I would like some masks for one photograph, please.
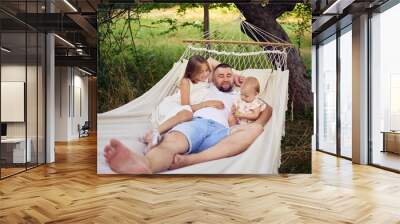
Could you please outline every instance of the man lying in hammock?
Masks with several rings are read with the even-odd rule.
[[[159,144],[144,156],[138,154],[132,151],[116,139],[112,139],[108,145],[104,148],[104,155],[107,162],[113,171],[118,173],[135,174],[158,173],[169,169],[173,163],[175,155],[180,154],[190,154],[201,153],[201,157],[191,157],[187,160],[181,158],[180,162],[175,166],[180,167],[206,161],[229,157],[236,155],[244,151],[251,145],[258,135],[262,133],[264,125],[268,122],[272,114],[272,108],[269,106],[263,111],[257,120],[253,123],[237,127],[231,132],[228,126],[228,119],[231,113],[231,109],[235,96],[233,89],[233,78],[231,66],[225,64],[221,64],[214,69],[213,76],[213,80],[214,86],[210,88],[206,98],[209,100],[219,100],[223,102],[226,107],[222,110],[211,107],[204,108],[194,112],[193,120],[179,124],[168,132]]]

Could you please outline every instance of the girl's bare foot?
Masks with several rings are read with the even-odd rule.
[[[150,143],[152,139],[152,135],[153,129],[148,129],[150,130],[146,131],[145,135],[141,138],[141,142],[146,143],[144,144],[148,144]]]
[[[104,154],[106,161],[112,170],[117,173],[130,174],[147,174],[152,173],[149,166],[149,162],[146,157],[135,153],[130,150],[124,145],[119,141],[115,139],[111,139],[109,144],[104,149]]]
[[[144,137],[143,136],[143,141],[146,145],[147,143],[146,152],[147,154],[149,151],[160,143],[162,138],[160,134],[157,129],[152,129],[148,131],[147,131]]]

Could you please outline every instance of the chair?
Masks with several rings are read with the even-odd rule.
[[[81,128],[79,124],[78,123],[78,128],[79,138],[83,137],[87,137],[89,135],[89,131],[90,127],[89,121],[85,121],[84,126],[83,124]]]

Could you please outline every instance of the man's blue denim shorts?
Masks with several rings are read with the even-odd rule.
[[[215,121],[209,119],[205,119],[198,117],[194,117],[191,121],[185,122],[178,125],[171,129],[169,132],[176,131],[182,133],[186,138],[189,144],[189,148],[186,154],[197,153],[207,149],[221,141],[224,138],[229,135],[230,129]]]

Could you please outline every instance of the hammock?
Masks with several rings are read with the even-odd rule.
[[[102,174],[113,173],[106,163],[103,154],[103,149],[111,138],[116,138],[132,149],[137,153],[144,155],[145,145],[137,140],[147,130],[157,124],[153,113],[163,98],[174,93],[177,89],[177,84],[183,75],[188,59],[193,55],[200,55],[214,58],[220,62],[229,64],[244,76],[254,76],[259,80],[261,88],[260,98],[268,103],[273,109],[272,117],[266,125],[263,132],[247,150],[240,154],[235,156],[206,162],[174,170],[163,172],[165,174],[277,174],[280,165],[281,149],[281,139],[284,134],[285,113],[287,106],[289,73],[286,62],[288,51],[292,48],[290,44],[281,40],[245,21],[241,21],[241,28],[246,32],[253,32],[252,36],[256,40],[232,41],[232,39],[218,40],[218,32],[215,36],[208,34],[209,40],[184,40],[188,45],[181,58],[175,63],[171,69],[159,82],[143,95],[124,105],[108,112],[98,114],[97,167],[97,173]],[[261,40],[270,40],[265,43]]]

